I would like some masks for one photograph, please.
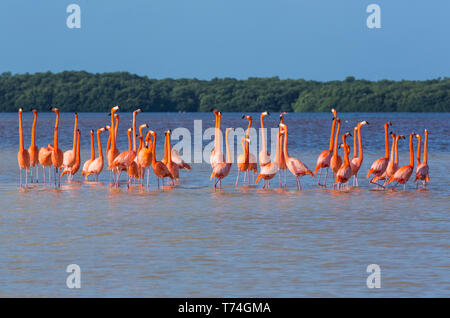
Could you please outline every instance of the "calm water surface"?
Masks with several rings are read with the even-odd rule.
[[[136,188],[109,189],[109,173],[103,172],[99,184],[80,181],[79,174],[72,183],[63,182],[61,191],[35,184],[24,191],[18,189],[18,170],[16,157],[18,149],[17,114],[0,114],[0,203],[0,296],[102,296],[106,297],[135,296],[208,297],[213,296],[264,297],[335,296],[402,296],[450,296],[449,194],[450,146],[450,114],[339,114],[343,121],[342,131],[349,131],[359,120],[367,120],[371,125],[363,127],[364,160],[360,173],[360,188],[352,188],[347,192],[319,189],[314,178],[306,177],[301,181],[305,191],[295,192],[295,179],[288,174],[288,190],[278,189],[278,178],[272,184],[272,189],[264,191],[260,187],[233,187],[237,169],[234,165],[222,191],[214,192],[209,177],[212,170],[208,164],[194,164],[192,171],[182,173],[179,187],[162,191],[155,189],[155,179],[152,174],[150,193]],[[364,177],[372,162],[383,155],[383,122],[391,119],[394,132],[407,135],[414,130],[422,134],[426,127],[429,131],[429,157],[431,185],[427,191],[416,191],[413,184],[409,183],[406,191],[374,191]],[[313,170],[319,152],[328,148],[331,114],[287,114],[286,119],[290,134],[289,147],[291,156],[299,157]],[[181,114],[143,113],[138,115],[138,124],[147,123],[161,135],[167,128],[186,127],[192,131],[194,119],[203,119],[203,129],[213,126],[213,114]],[[89,157],[89,130],[104,126],[109,120],[106,113],[79,113],[79,127],[82,132],[82,162]],[[54,114],[39,114],[37,144],[42,146],[52,142]],[[72,144],[73,114],[61,114],[60,147],[64,150],[70,149]],[[82,289],[74,290],[66,288],[66,266],[73,263],[78,264],[82,272]],[[366,288],[366,266],[373,263],[381,266],[381,289]],[[127,147],[126,130],[131,124],[131,114],[121,113],[119,147],[122,151]],[[247,122],[237,113],[224,113],[222,121],[223,127],[244,127]],[[409,161],[407,141],[399,145],[400,166]],[[26,145],[29,145],[32,113],[25,113],[24,118]],[[276,127],[279,114],[274,114],[266,120],[267,127]],[[162,155],[162,143],[160,138],[158,158]],[[103,142],[105,146],[107,134],[103,134]]]

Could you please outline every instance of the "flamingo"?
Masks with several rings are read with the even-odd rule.
[[[406,190],[406,184],[407,182],[410,178],[412,174],[414,167],[414,159],[413,140],[413,136],[416,134],[411,132],[409,141],[410,155],[410,164],[404,166],[400,168],[395,172],[393,176],[391,176],[386,184],[386,185],[392,182],[393,181],[398,181],[396,182],[404,185],[404,190]]]
[[[115,114],[118,109],[119,111],[119,106],[116,106],[111,109],[111,124],[110,129],[111,145],[109,151],[107,151],[107,157],[108,169],[111,170],[111,178],[110,182],[112,185],[115,174],[115,173],[113,169],[113,162],[116,157],[120,154],[120,152],[117,148],[115,129]],[[118,122],[118,117],[117,120]]]
[[[264,166],[271,162],[270,154],[267,150],[266,139],[266,130],[264,127],[264,123],[263,121],[264,117],[270,115],[269,112],[262,112],[261,115],[260,119],[261,123],[261,135],[262,141],[261,150],[259,154],[259,163],[262,168]]]
[[[27,178],[28,170],[30,170],[30,156],[28,150],[24,148],[23,132],[22,115],[23,110],[21,107],[18,111],[19,119],[19,139],[20,143],[19,147],[19,151],[17,155],[18,163],[20,171],[20,187],[22,187],[22,170],[25,169],[25,185],[26,187],[28,182]]]
[[[142,173],[141,171],[142,179],[142,181],[145,175],[145,168],[147,168],[147,188],[149,188],[149,183],[150,167],[152,164],[152,155],[153,157],[151,141],[150,139],[151,133],[149,130],[145,139],[149,144],[147,147],[143,146],[141,150],[138,153],[138,161],[141,167]]]
[[[280,151],[280,160],[279,164],[280,170],[282,170],[284,171],[285,181],[284,185],[286,188],[287,174],[287,167],[286,162],[283,151]],[[284,121],[283,114],[285,114],[286,113],[281,113],[280,116],[280,121],[279,125],[284,124],[283,119]],[[279,175],[280,187],[282,186],[281,177],[281,171]],[[282,146],[283,137],[283,133],[280,138],[281,138],[280,143]],[[280,128],[281,130],[281,127]]]
[[[260,179],[264,179],[264,184],[263,188],[267,187],[270,188],[270,180],[276,175],[279,170],[279,164],[281,153],[281,148],[280,137],[282,136],[282,132],[280,130],[277,134],[276,152],[275,159],[274,161],[261,168],[260,172],[256,179],[255,184],[256,182],[257,184]]]
[[[250,142],[246,142],[247,152],[248,150],[249,156],[249,165],[247,173],[248,182],[249,184],[249,175],[248,171],[253,171],[253,182],[254,184],[255,177],[255,173],[257,173],[257,160],[254,154],[250,152],[249,147]],[[250,121],[246,132],[246,139],[250,140],[250,139],[249,135],[252,122],[252,118],[253,117],[249,116],[245,118]]]
[[[424,160],[421,164],[420,159],[420,135],[416,135],[417,138],[419,138],[419,145],[417,158],[418,162],[418,165],[416,169],[416,176],[414,182],[416,182],[421,179],[423,183],[423,187],[425,187],[427,182],[430,182],[429,173],[429,168],[427,160],[428,155],[427,151],[428,145],[428,132],[425,128],[424,135],[425,135],[424,142]]]
[[[257,162],[256,157],[252,154],[250,153],[249,148],[249,142],[246,142],[245,145],[244,153],[239,155],[237,160],[238,164],[238,174],[236,182],[236,186],[237,186],[239,177],[239,171],[244,171],[244,183],[245,181],[245,176],[247,176],[247,183],[249,184],[250,180],[249,179],[249,171],[252,170],[254,175],[254,173],[257,172]],[[249,123],[246,132],[245,139],[249,141],[249,134],[252,123],[252,117],[247,115],[244,115],[241,117],[247,119]]]
[[[170,138],[171,132],[171,130],[168,130],[166,133],[167,138],[166,136],[167,142],[166,140],[167,147],[168,159],[167,166],[169,170],[171,175],[172,182],[174,185],[174,181],[177,181],[179,178],[179,169],[178,165],[174,162],[172,161],[171,144]]]
[[[245,144],[244,141],[249,140],[245,137],[241,137],[241,143],[243,150],[244,153],[239,155],[237,159],[238,171],[237,177],[236,180],[236,186],[238,186],[238,183],[240,171],[244,171],[244,183],[245,181],[245,174],[248,170],[249,162],[249,153],[248,149]]]
[[[321,170],[319,176],[318,185],[321,186],[323,185],[320,184],[322,169],[327,168],[324,185],[323,186],[326,187],[326,183],[328,174],[328,170],[330,166],[330,161],[333,154],[334,135],[335,133],[336,116],[337,114],[335,108],[330,111],[332,112],[334,116],[332,122],[332,126],[330,138],[329,149],[327,150],[322,151],[317,160],[316,167],[314,173],[315,176],[319,170]]]
[[[160,161],[156,161],[156,155],[155,151],[156,145],[156,139],[157,135],[155,131],[150,131],[151,134],[153,138],[152,153],[153,153],[152,160],[152,168],[157,178],[158,186],[159,189],[159,180],[161,177],[164,185],[164,178],[169,177],[171,177],[171,174],[167,166]]]
[[[214,185],[215,190],[219,182],[219,188],[221,188],[221,182],[229,173],[231,169],[232,164],[231,155],[228,138],[229,132],[233,129],[231,128],[227,128],[225,132],[225,140],[226,146],[227,162],[225,163],[219,163],[215,166],[211,175],[210,180],[214,179],[212,178],[216,178]]]
[[[52,164],[51,157],[53,150],[53,146],[51,145],[49,143],[47,147],[41,147],[39,150],[38,159],[39,157],[39,163],[42,167],[43,169],[43,173],[44,185],[45,183],[45,167],[49,167],[49,183],[51,183],[51,166]]]
[[[72,149],[64,152],[63,157],[63,167],[67,168],[71,168],[75,163],[76,159],[76,155],[77,135],[77,129],[78,115],[79,114],[75,113],[74,133],[73,134],[73,145]]]
[[[111,126],[107,125],[106,124],[105,129],[109,131],[109,135],[107,143],[107,154],[110,150],[111,146]],[[114,133],[116,137],[116,144],[117,142],[117,134],[119,122],[119,116],[116,112],[114,115],[115,121],[115,125],[114,129],[115,129]],[[115,152],[120,153],[118,150]],[[108,170],[110,170],[109,168],[108,166]]]
[[[363,151],[361,139],[361,127],[367,124],[367,125],[370,124],[366,121],[362,121],[357,124],[357,128],[356,126],[354,132],[355,135],[353,139],[354,141],[354,159],[353,157],[350,163],[350,165],[352,170],[352,174],[354,177],[353,185],[354,185],[358,186],[358,182],[357,175],[363,161]],[[358,135],[358,144],[359,156],[357,155],[356,140],[356,135]]]
[[[146,156],[147,147],[145,145],[143,134],[143,129],[149,127],[148,124],[143,124],[139,126],[139,142],[140,142],[138,150],[137,155],[135,158],[135,162],[137,163],[139,170],[139,177],[141,181],[141,185],[143,184],[143,180],[145,176],[145,167],[149,166],[147,165],[143,167],[142,165],[142,161],[145,160]],[[151,149],[150,152],[151,154]]]
[[[101,172],[103,169],[104,163],[103,154],[100,133],[106,130],[105,128],[99,128],[101,129],[97,129],[97,139],[99,156],[89,165],[88,170],[86,177],[90,175],[95,175],[96,180],[98,183],[98,176]]]
[[[32,128],[31,144],[28,149],[28,151],[30,158],[30,165],[31,179],[31,183],[33,183],[33,167],[35,168],[36,176],[36,183],[38,183],[38,177],[39,167],[38,169],[39,161],[39,150],[37,146],[36,145],[35,138],[35,134],[38,111],[36,109],[32,109],[33,115],[34,113],[34,118]]]
[[[396,135],[392,132],[391,131],[392,141],[391,152],[389,161],[385,171],[381,176],[375,176],[373,179],[374,184],[380,180],[385,180],[385,182],[383,186],[384,187],[387,181],[398,169],[398,143],[399,139],[405,139],[405,136],[401,135]]]
[[[385,171],[387,167],[389,159],[389,143],[388,132],[389,126],[392,126],[392,123],[389,121],[384,124],[385,134],[385,156],[384,158],[380,158],[373,162],[373,163],[369,171],[368,170],[367,178],[369,178],[371,174],[374,174],[374,176],[381,176]],[[374,183],[373,177],[371,181],[370,179],[370,183]],[[376,184],[380,186],[378,183]]]
[[[333,154],[330,161],[330,166],[333,172],[333,175],[336,176],[337,171],[338,171],[342,164],[342,159],[338,154],[338,141],[341,123],[340,117],[336,119],[337,123],[337,127],[334,144]]]
[[[136,147],[136,117],[139,112],[141,112],[141,109],[138,109],[133,112],[133,128],[132,126],[133,134],[133,149],[131,150],[125,151],[121,153],[114,159],[112,163],[112,167],[116,169],[118,175],[116,181],[116,188],[119,185],[120,173],[125,170],[128,171],[130,166],[134,160],[137,154]],[[111,143],[111,147],[110,151],[112,151],[114,145],[112,139]],[[128,178],[127,184],[128,188],[130,184],[130,178]],[[115,136],[114,141],[115,143]]]
[[[148,128],[148,124],[143,124],[139,126],[139,147],[137,151],[137,153],[133,161],[130,166],[129,173],[128,173],[130,178],[134,178],[135,180],[136,181],[140,179],[142,184],[143,177],[140,164],[138,160],[138,156],[144,145],[143,138],[143,134],[142,132],[143,128]]]
[[[177,150],[173,149],[171,153],[172,155],[172,161],[178,165],[179,169],[191,170],[191,166],[185,162],[179,154]]]
[[[54,142],[51,157],[52,164],[55,170],[55,178],[54,183],[55,187],[57,186],[56,181],[57,177],[58,179],[58,186],[60,186],[60,179],[58,171],[61,168],[63,164],[63,153],[59,147],[58,149],[58,137],[59,117],[59,113],[60,113],[58,108],[52,107],[51,110],[56,113],[56,116],[54,132]]]
[[[137,155],[136,155],[134,159],[130,164],[129,168],[128,169],[128,177],[131,183],[131,179],[135,178],[135,181],[139,179],[140,178],[140,174],[139,172],[140,168],[138,163],[137,160]],[[140,143],[137,154],[138,153],[142,148],[143,143],[141,142],[142,138],[143,137],[139,136]]]
[[[222,153],[220,139],[221,141],[221,119],[222,113],[215,109],[211,109],[214,114],[216,118],[215,127],[215,131],[214,148],[211,152],[210,158],[210,162],[213,169],[215,165],[215,164],[220,163],[225,161],[225,159]]]
[[[77,131],[77,146],[75,154],[76,157],[75,164],[71,166],[73,167],[66,167],[63,171],[61,175],[62,176],[63,176],[68,173],[68,177],[72,180],[74,175],[77,173],[80,167],[80,141],[81,133],[79,129]]]
[[[336,174],[336,181],[333,186],[333,188],[337,185],[339,190],[340,188],[341,190],[341,186],[347,184],[352,174],[352,171],[349,160],[349,155],[350,149],[348,145],[346,144],[346,140],[347,136],[352,136],[350,132],[346,132],[348,133],[343,134],[342,138],[343,144],[340,146],[344,148],[344,162],[339,169]]]
[[[91,158],[85,161],[85,162],[83,165],[82,173],[81,174],[82,176],[86,176],[86,180],[87,178],[87,174],[89,166],[95,159],[95,155],[94,138],[94,130],[92,130],[90,131],[91,143]]]
[[[301,191],[301,186],[299,178],[304,176],[308,174],[312,176],[313,176],[313,173],[309,170],[305,164],[304,164],[299,160],[293,157],[290,157],[288,153],[287,148],[288,130],[287,125],[283,124],[280,124],[280,129],[281,127],[284,132],[284,157],[286,161],[286,165],[290,172],[296,177],[297,185],[297,189]]]

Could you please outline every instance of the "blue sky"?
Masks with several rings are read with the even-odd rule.
[[[283,78],[302,78],[321,81],[340,80],[350,75],[371,80],[388,79],[399,80],[403,79],[422,80],[450,75],[450,1],[446,0],[307,0],[48,0],[1,0],[0,5],[0,33],[2,46],[0,52],[0,72],[9,71],[16,73],[73,70],[96,72],[126,71],[155,78],[191,78],[210,79],[216,77],[234,77],[238,78],[276,76]],[[66,25],[66,8],[71,2],[81,6],[81,29],[69,29]],[[381,7],[381,29],[368,29],[366,7],[374,2]]]

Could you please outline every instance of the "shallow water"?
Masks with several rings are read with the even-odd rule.
[[[308,176],[302,179],[303,192],[296,192],[295,179],[288,173],[288,190],[278,189],[278,176],[273,180],[271,190],[261,190],[261,183],[256,187],[235,187],[236,164],[223,183],[223,190],[215,192],[209,179],[211,169],[208,164],[194,164],[191,172],[182,172],[180,186],[157,191],[155,178],[152,174],[150,192],[141,191],[139,187],[112,189],[108,187],[109,173],[103,172],[99,183],[81,182],[79,174],[71,184],[64,179],[60,191],[38,184],[23,190],[18,189],[17,151],[18,147],[17,114],[0,114],[0,203],[0,296],[147,296],[198,297],[207,296],[267,297],[330,296],[403,296],[450,296],[449,253],[449,128],[450,114],[339,114],[343,121],[342,131],[348,131],[360,120],[367,120],[371,125],[363,127],[364,160],[359,177],[360,187],[341,192],[317,188],[316,180]],[[393,122],[392,131],[406,135],[414,130],[422,134],[425,127],[429,130],[429,157],[431,185],[427,191],[417,191],[412,183],[408,183],[406,191],[398,190],[376,191],[364,177],[372,161],[384,155],[383,124],[387,119]],[[285,117],[289,130],[289,152],[313,169],[319,153],[328,147],[331,114],[289,114]],[[184,127],[193,130],[193,119],[203,119],[203,129],[213,125],[213,114],[185,114],[143,113],[138,115],[138,124],[146,123],[160,135],[168,128]],[[89,129],[103,127],[109,120],[106,112],[97,114],[79,113],[79,127],[82,132],[82,162],[89,157]],[[39,114],[37,144],[42,146],[52,142],[54,114]],[[60,148],[69,150],[72,144],[73,114],[62,114],[60,129]],[[66,284],[66,266],[73,263],[81,267],[81,289],[67,289]],[[381,289],[368,289],[366,267],[373,263],[381,266]],[[248,121],[241,119],[242,114],[224,113],[221,127],[244,127]],[[127,146],[126,128],[130,126],[131,114],[121,113],[119,149],[124,150]],[[32,114],[27,112],[24,116],[25,144],[29,145]],[[400,166],[409,160],[407,140],[399,145]],[[272,114],[265,122],[267,127],[276,127],[279,114]],[[252,114],[259,128],[258,114]],[[107,134],[103,134],[103,142],[105,146]],[[158,146],[161,151],[162,143],[159,138]]]

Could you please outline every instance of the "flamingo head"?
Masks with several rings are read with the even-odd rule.
[[[361,121],[359,124],[360,126],[369,125],[369,122],[365,121]]]
[[[118,109],[119,111],[119,106],[116,106],[111,109],[111,113],[114,114]]]
[[[337,116],[337,113],[335,109],[333,108],[332,107],[331,111],[333,114],[334,118],[338,117]]]

